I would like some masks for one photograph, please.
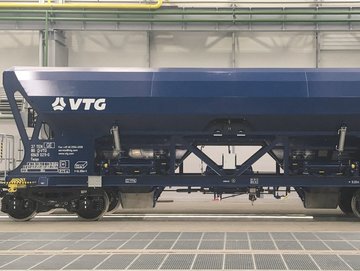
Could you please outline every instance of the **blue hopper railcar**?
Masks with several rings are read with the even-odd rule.
[[[4,86],[25,151],[23,160],[17,168],[9,173],[1,187],[2,211],[17,220],[28,220],[37,213],[61,207],[76,213],[84,219],[97,220],[105,213],[114,210],[121,204],[123,208],[140,208],[153,207],[165,187],[179,187],[178,192],[198,191],[218,194],[247,194],[252,202],[265,193],[272,193],[277,199],[295,189],[306,208],[341,208],[346,214],[360,216],[360,178],[359,174],[360,144],[360,69],[106,69],[32,68],[26,67],[7,70],[3,75]],[[208,166],[203,173],[185,173],[183,163],[191,153]],[[238,164],[232,146],[260,146],[257,151],[242,163]],[[201,146],[229,146],[220,164],[203,152]],[[274,161],[274,171],[266,172],[253,171],[253,164],[267,153]],[[23,118],[14,98],[15,93],[22,95],[28,104],[28,118]]]

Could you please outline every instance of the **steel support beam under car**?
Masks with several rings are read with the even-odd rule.
[[[244,174],[239,176],[229,175],[225,176],[211,175],[205,176],[201,174],[175,174],[174,176],[164,175],[151,175],[107,176],[101,177],[103,187],[111,186],[114,187],[131,187],[136,186],[141,187],[158,186],[163,187],[170,186],[205,187],[260,187],[272,186],[291,187],[329,187],[330,184],[333,187],[360,187],[360,177],[328,176],[321,176],[301,175],[293,175],[286,176],[283,174],[279,175],[273,174]],[[83,187],[88,187],[88,176],[72,176],[34,176],[28,181],[33,181],[38,188],[47,187],[72,187],[76,188]],[[13,179],[18,176],[12,176]]]
[[[195,155],[201,160],[209,166],[216,174],[220,176],[224,176],[224,173],[222,169],[209,157],[203,152],[197,148],[198,147],[185,141],[183,142],[186,148]]]
[[[279,142],[280,144],[280,140],[278,139],[276,139],[273,141],[268,145],[263,146],[263,147],[256,152],[241,165],[239,169],[236,170],[236,175],[238,175],[238,176],[243,174],[257,161],[275,147],[276,147]]]

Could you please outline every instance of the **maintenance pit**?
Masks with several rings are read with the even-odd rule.
[[[266,197],[252,206],[245,197],[220,201],[213,201],[210,195],[192,194],[193,201],[189,202],[186,196],[176,193],[165,193],[162,201],[152,210],[125,211],[121,210],[115,214],[106,216],[100,221],[91,222],[79,220],[75,215],[60,212],[36,217],[29,222],[17,223],[10,221],[6,215],[1,216],[0,269],[5,270],[228,270],[360,270],[360,233],[357,219],[344,216],[340,210],[304,210],[297,196],[290,196],[287,200],[277,201]]]

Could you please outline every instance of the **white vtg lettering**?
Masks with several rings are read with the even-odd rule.
[[[76,99],[70,98],[69,101],[71,110],[79,110],[82,104],[84,105],[83,109],[86,110],[90,110],[93,105],[94,109],[100,111],[105,110],[106,106],[106,100],[103,98],[98,99],[90,98],[82,98]]]

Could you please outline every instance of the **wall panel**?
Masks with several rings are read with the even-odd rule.
[[[315,67],[316,53],[315,41],[313,33],[296,33],[288,32],[284,33],[268,32],[247,32],[237,34],[236,47],[236,67],[274,67],[278,68],[297,67]]]
[[[162,33],[151,34],[151,65],[154,67],[231,67],[231,41],[231,34],[227,33],[201,32],[176,32]]]
[[[0,31],[0,71],[1,73],[6,69],[10,67],[17,66],[39,66],[39,36],[38,32],[34,31]],[[0,76],[0,85],[2,85],[2,76]]]
[[[68,40],[69,52],[69,66],[86,67],[148,67],[147,53],[147,34],[143,32],[67,32],[66,35]]]

